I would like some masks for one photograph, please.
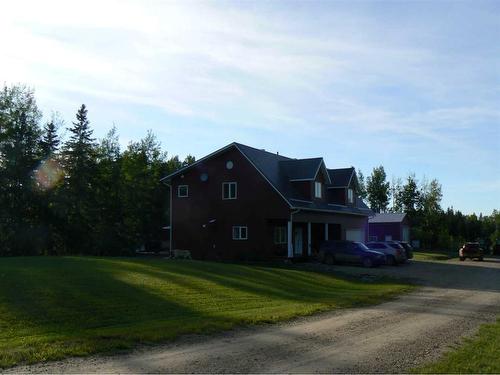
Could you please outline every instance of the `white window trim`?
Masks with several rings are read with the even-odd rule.
[[[189,186],[187,185],[178,185],[177,196],[180,198],[184,198],[189,197]],[[181,188],[186,188],[186,195],[182,195],[180,194]]]
[[[321,182],[315,181],[315,185],[314,183],[315,189],[315,195],[314,193],[315,198],[321,199],[323,194],[322,193],[322,186],[323,184]]]
[[[287,244],[287,228],[284,224],[283,226],[277,226],[275,227],[274,238],[274,244],[278,245]]]
[[[232,239],[235,240],[247,240],[248,238],[248,227],[246,226],[233,226],[232,229]],[[244,227],[246,236],[244,237],[242,237],[242,230]],[[235,229],[238,230],[238,235],[236,238],[235,235]]]
[[[354,202],[354,190],[352,188],[348,188],[347,191],[347,197],[348,203],[353,204]]]
[[[237,182],[223,182],[222,185],[222,199],[225,200],[232,200],[237,199]],[[224,196],[225,186],[228,185],[229,185],[229,195],[231,192],[231,185],[234,185],[234,197],[228,196],[230,197],[226,197]]]

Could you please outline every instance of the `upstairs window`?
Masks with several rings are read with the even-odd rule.
[[[287,227],[285,226],[276,226],[274,232],[274,243],[277,244],[286,244],[287,242]]]
[[[354,202],[354,194],[353,189],[350,189],[349,187],[348,192],[348,203],[353,204]]]
[[[188,185],[179,185],[178,188],[178,197],[180,198],[187,197],[189,196],[189,192]]]
[[[236,199],[237,197],[237,183],[235,182],[224,182],[222,185],[222,199],[227,200],[232,199]]]
[[[233,240],[247,240],[248,238],[248,228],[245,226],[233,226],[232,228],[233,236]]]
[[[320,182],[315,182],[315,198],[322,198],[322,183]]]

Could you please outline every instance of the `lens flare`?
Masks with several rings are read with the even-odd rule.
[[[61,180],[63,176],[63,170],[61,166],[58,161],[51,158],[48,158],[40,163],[39,167],[37,169],[34,173],[36,184],[39,189],[43,191],[49,190],[55,187]]]

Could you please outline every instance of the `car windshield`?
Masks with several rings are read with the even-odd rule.
[[[396,243],[390,243],[389,246],[395,249],[400,249],[401,247],[402,246]]]
[[[366,250],[370,250],[366,245],[360,242],[356,242],[354,243],[355,247],[355,248],[366,251]]]
[[[479,244],[471,243],[466,245],[466,246],[470,248],[479,248]]]

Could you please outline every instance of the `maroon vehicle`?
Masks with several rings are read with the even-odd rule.
[[[460,261],[464,261],[467,258],[473,259],[474,258],[478,259],[479,261],[483,261],[484,252],[483,250],[477,242],[471,242],[464,244],[459,250],[459,257]]]

